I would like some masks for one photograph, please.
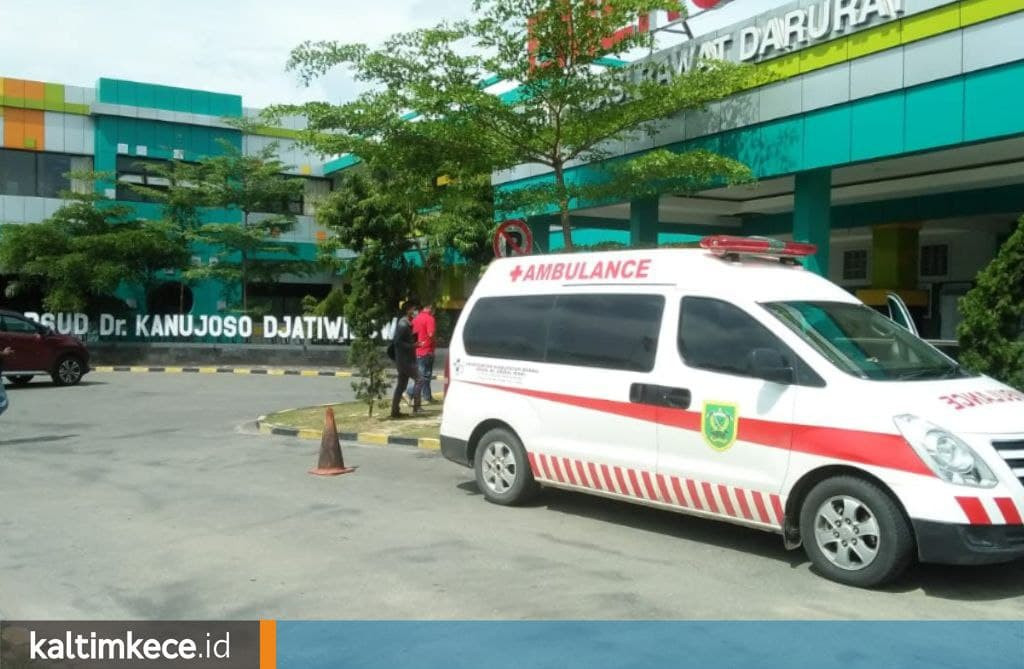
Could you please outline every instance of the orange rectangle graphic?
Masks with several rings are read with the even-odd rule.
[[[276,669],[276,621],[261,619],[259,625],[259,665],[260,669]]]

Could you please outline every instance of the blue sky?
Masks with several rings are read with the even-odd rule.
[[[432,25],[439,20],[468,17],[473,0],[292,0],[14,0],[0,0],[0,75],[92,87],[103,76],[241,94],[246,106],[262,106],[277,102],[299,102],[311,99],[337,101],[349,99],[360,90],[343,72],[335,72],[305,89],[283,68],[291,49],[302,41],[324,39],[377,43],[392,33]],[[782,4],[788,0],[736,0],[693,21],[694,30],[707,31]]]

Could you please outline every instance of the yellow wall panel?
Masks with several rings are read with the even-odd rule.
[[[899,22],[894,22],[880,27],[852,35],[847,38],[849,44],[848,51],[849,58],[853,59],[899,46],[901,42],[901,28]]]
[[[848,52],[849,38],[843,38],[819,46],[803,50],[799,53],[800,59],[800,73],[806,72],[818,69],[848,60]]]
[[[977,23],[1008,14],[1024,10],[1024,0],[964,0],[961,5],[961,25],[965,26]]]
[[[960,17],[961,9],[960,4],[958,3],[902,19],[902,43],[908,43],[960,28]]]

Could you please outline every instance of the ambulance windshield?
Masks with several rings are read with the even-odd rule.
[[[876,311],[858,303],[788,301],[762,304],[765,308],[836,366],[850,374],[871,380],[929,380],[970,376],[971,375],[942,353]]]

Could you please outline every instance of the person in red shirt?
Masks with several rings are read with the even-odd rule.
[[[412,329],[416,344],[416,361],[421,380],[421,397],[423,402],[432,404],[434,400],[430,383],[432,377],[436,346],[436,323],[433,313],[433,305],[426,302],[412,322]],[[415,384],[410,383],[406,391],[411,403],[414,399]]]

